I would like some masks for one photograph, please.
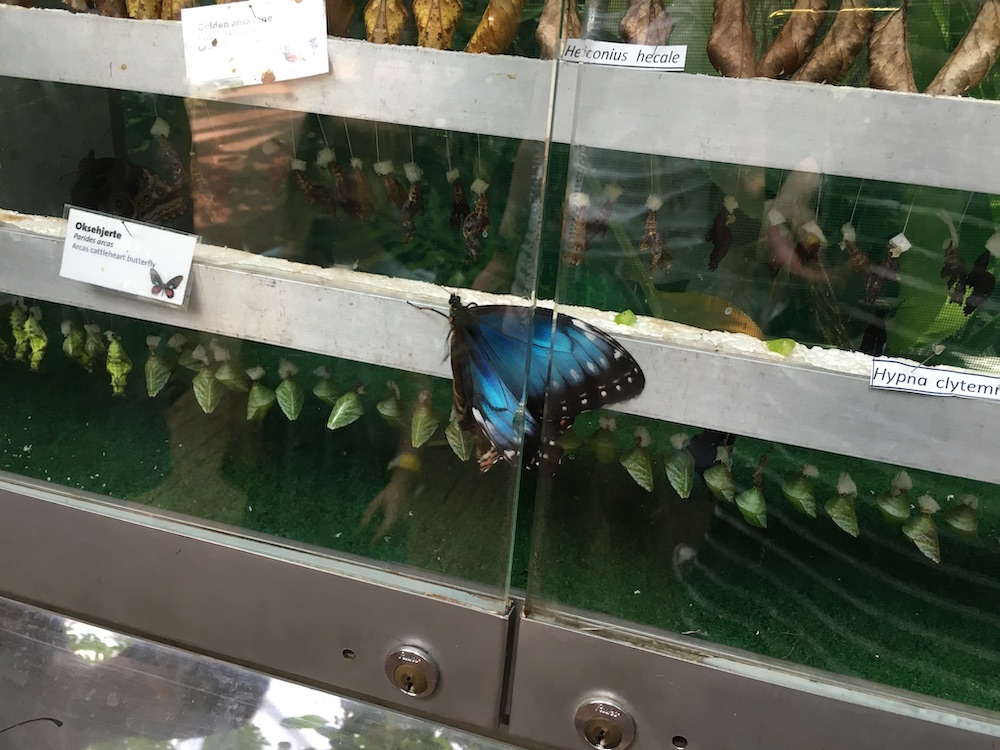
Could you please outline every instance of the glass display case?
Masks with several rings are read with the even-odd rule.
[[[558,747],[722,747],[821,747],[850,725],[880,746],[986,747],[1000,735],[1000,692],[996,683],[1000,526],[992,424],[997,406],[997,181],[993,174],[1000,3],[923,0],[877,8],[860,0],[532,3],[327,3],[329,74],[227,89],[190,85],[177,7],[0,8],[0,462],[1,544],[13,561],[0,578],[0,594],[490,733],[502,727],[520,742]],[[198,237],[191,267],[144,266],[131,295],[68,278],[63,237],[93,230],[65,219],[68,205],[128,228],[148,224]],[[402,647],[417,649],[442,678],[392,677],[384,661]],[[716,717],[713,694],[741,707]]]

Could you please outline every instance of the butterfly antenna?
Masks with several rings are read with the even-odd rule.
[[[419,305],[410,301],[407,301],[407,304],[419,310],[433,312],[431,313],[437,314],[447,319],[449,317],[447,314],[440,311],[432,308]]]
[[[2,733],[20,726],[41,721],[49,721],[59,727],[63,726],[63,721],[52,717],[39,717],[30,719],[19,722],[4,728],[0,729],[0,733]]]

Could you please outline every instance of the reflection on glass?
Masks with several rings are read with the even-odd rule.
[[[220,750],[224,748],[299,750],[328,748],[405,747],[499,750],[509,746],[385,709],[334,696],[181,651],[122,636],[0,598],[0,682],[5,699],[0,707],[0,746],[29,747],[38,750]]]

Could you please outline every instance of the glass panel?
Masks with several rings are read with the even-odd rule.
[[[0,678],[6,698],[0,710],[0,730],[7,746],[51,750],[67,748],[94,750],[158,749],[217,750],[224,748],[315,748],[413,747],[500,750],[508,745],[379,707],[325,693],[200,656],[121,635],[0,598]]]
[[[564,314],[584,315],[641,352],[647,387],[654,382],[668,403],[642,399],[622,406],[643,416],[583,412],[584,397],[620,381],[622,361],[592,356],[592,376],[567,387],[574,374],[553,362],[554,398],[547,405],[548,427],[567,455],[552,476],[539,479],[528,606],[534,616],[558,619],[569,607],[619,618],[771,657],[995,710],[1000,695],[991,687],[1000,655],[995,638],[1000,519],[995,485],[965,478],[984,475],[980,433],[947,416],[925,435],[897,428],[893,444],[882,444],[844,419],[825,424],[814,415],[831,411],[823,400],[867,396],[872,354],[996,374],[998,361],[992,332],[998,319],[995,197],[975,191],[903,184],[888,161],[864,165],[881,179],[821,174],[814,159],[793,170],[767,167],[788,161],[787,133],[758,130],[759,98],[802,92],[803,102],[819,103],[830,89],[755,81],[704,82],[719,125],[706,134],[670,127],[678,139],[699,139],[709,160],[714,144],[745,138],[748,165],[667,157],[674,145],[654,130],[638,132],[627,153],[598,148],[588,121],[602,114],[599,92],[640,92],[649,99],[662,94],[668,118],[670,90],[691,91],[691,79],[646,71],[579,65],[575,131],[590,139],[570,146],[566,192],[551,202],[563,212],[560,250],[544,257],[540,298],[553,295]],[[910,46],[919,88],[927,86],[971,21],[975,7],[944,3],[911,3]],[[700,3],[700,11],[668,7],[678,26],[670,43],[688,43],[688,71],[705,72],[712,3]],[[752,5],[752,68],[785,19],[791,3]],[[623,6],[589,3],[584,37],[617,40]],[[825,142],[853,125],[831,114],[812,135],[816,154],[851,173],[853,153],[831,158]],[[934,111],[930,98],[872,93],[865,107],[873,120],[921,101]],[[710,363],[720,370],[757,362],[756,376],[718,393]],[[704,425],[673,424],[647,416],[685,413],[690,400],[703,404]],[[771,403],[755,434],[725,432],[727,423],[753,426],[747,403]],[[946,472],[927,472],[930,452],[963,446]],[[841,83],[863,87],[868,76],[863,52]],[[934,415],[941,403],[928,397],[887,395]],[[856,458],[790,445],[817,445],[816,434]],[[872,149],[875,131],[858,126],[857,149]],[[825,392],[808,387],[823,370],[838,387]],[[991,98],[997,78],[994,71],[971,94]],[[823,19],[820,35],[847,16],[833,12]],[[975,143],[956,131],[949,147],[960,150]],[[665,361],[696,369],[706,377],[666,368]],[[898,459],[890,464],[868,460],[876,451]],[[980,184],[975,167],[956,177]],[[747,3],[714,3],[737,14]],[[893,128],[884,129],[884,148],[892,149]],[[993,403],[982,400],[977,413],[992,414]],[[620,107],[641,114],[642,107],[624,100]],[[951,99],[957,113],[972,105]]]
[[[4,162],[0,207],[26,214],[60,216],[66,203],[197,233],[205,243],[246,252],[199,249],[185,313],[150,303],[147,309],[94,289],[54,292],[58,249],[46,265],[21,260],[20,280],[0,279],[4,325],[0,338],[10,357],[0,362],[0,388],[19,395],[0,404],[0,469],[261,533],[449,576],[507,606],[518,474],[508,461],[482,476],[471,453],[472,437],[453,423],[446,320],[413,304],[443,306],[449,292],[468,288],[532,298],[535,283],[538,211],[546,148],[544,142],[418,128],[242,105],[0,78]],[[296,309],[306,295],[344,288],[370,308],[371,315],[306,319]],[[17,251],[13,233],[29,228],[55,234],[59,224],[2,213],[0,256]],[[212,297],[231,297],[236,306],[209,320],[200,312]],[[283,288],[281,303],[268,308],[254,290]],[[48,344],[24,339],[25,326],[38,324]],[[510,368],[524,371],[524,351],[508,355]],[[199,267],[225,276],[212,289]],[[149,281],[162,295],[171,278]],[[23,300],[25,279],[38,292]]]

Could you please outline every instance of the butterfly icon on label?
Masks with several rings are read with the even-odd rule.
[[[184,277],[180,275],[174,277],[165,282],[163,280],[155,268],[150,268],[150,276],[152,284],[151,295],[156,296],[162,294],[169,299],[173,299],[175,292],[182,282]]]

